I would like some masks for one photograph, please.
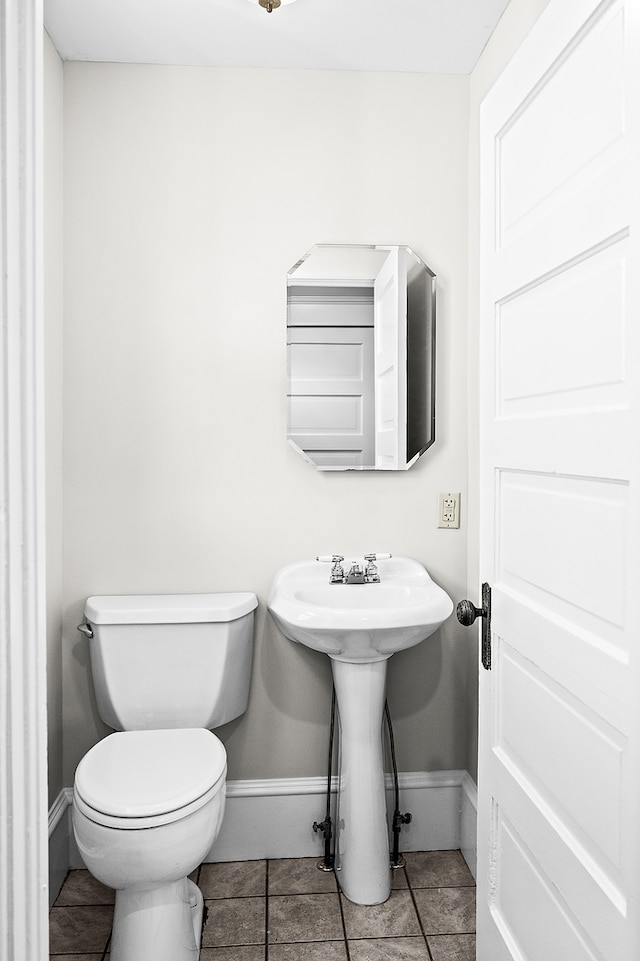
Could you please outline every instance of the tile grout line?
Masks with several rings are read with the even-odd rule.
[[[270,859],[265,859],[265,928],[264,943],[265,947],[264,954],[265,961],[268,961],[269,957],[269,871]]]
[[[109,952],[110,948],[111,936],[111,931],[108,936],[107,941],[105,947],[101,956],[101,961],[105,961]]]
[[[342,892],[334,869],[334,875],[336,883],[338,900],[341,918],[346,958],[346,961],[350,961],[350,953],[349,944],[347,936],[346,925],[344,914],[342,898]]]
[[[407,883],[408,888],[418,922],[424,941],[429,961],[433,961],[433,957],[428,940],[414,894],[413,887],[410,880],[409,874],[406,869],[406,864],[403,869]]]

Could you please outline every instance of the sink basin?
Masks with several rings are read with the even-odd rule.
[[[377,562],[381,581],[375,584],[329,584],[329,565],[314,561],[303,561],[286,566],[276,575],[268,601],[269,610],[283,633],[289,639],[326,654],[333,658],[350,662],[374,661],[390,657],[393,653],[416,645],[433,633],[453,611],[452,600],[431,578],[423,566],[411,558],[394,557]]]

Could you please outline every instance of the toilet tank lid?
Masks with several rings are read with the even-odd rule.
[[[253,592],[231,592],[227,593],[152,595],[122,595],[92,596],[87,599],[85,606],[86,619],[95,624],[143,624],[208,623],[232,621],[249,613],[257,607],[258,601]]]

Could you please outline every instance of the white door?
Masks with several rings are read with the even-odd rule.
[[[640,590],[640,228],[638,131],[640,123],[640,0],[553,0],[483,104],[481,119],[482,206],[481,221],[481,574],[492,586],[492,668],[480,670],[480,738],[478,836],[478,961],[638,961],[640,957],[640,623],[637,619]]]
[[[393,247],[377,274],[374,285],[375,370],[375,423],[376,467],[384,469],[406,469],[406,341],[407,285],[404,253]]]

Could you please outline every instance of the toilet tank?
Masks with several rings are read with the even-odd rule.
[[[247,708],[253,649],[254,617],[257,599],[254,593],[92,596],[86,601],[85,616],[93,635],[89,641],[92,672],[99,714],[106,724],[118,731],[190,727],[215,728],[241,715]]]

